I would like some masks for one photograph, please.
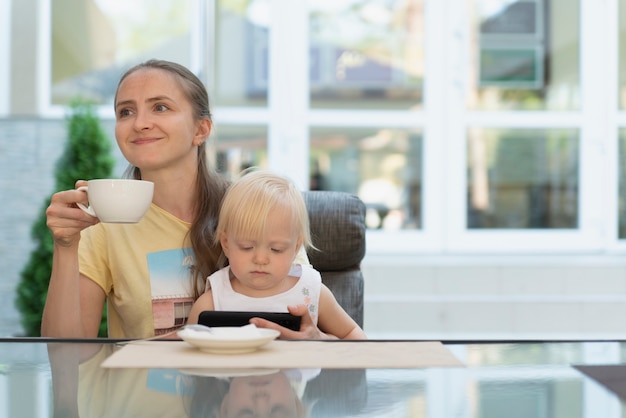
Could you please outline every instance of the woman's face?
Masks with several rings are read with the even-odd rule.
[[[115,135],[119,148],[127,160],[133,165],[140,168],[144,178],[150,178],[158,172],[167,171],[196,170],[197,146],[204,142],[210,131],[209,119],[195,120],[192,106],[174,75],[159,69],[140,69],[127,76],[119,86],[115,105],[116,117]]]

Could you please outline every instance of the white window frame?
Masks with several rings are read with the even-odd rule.
[[[268,133],[268,165],[270,169],[289,175],[301,189],[308,189],[309,183],[309,131],[306,120],[306,116],[309,105],[309,70],[308,37],[308,1],[270,0],[269,63],[269,74],[268,105],[269,114]]]
[[[606,207],[610,194],[608,182],[599,180],[616,177],[604,154],[608,144],[616,136],[609,131],[607,99],[610,87],[606,84],[598,88],[596,79],[608,80],[603,63],[609,62],[608,27],[604,24],[610,10],[587,0],[581,1],[581,87],[583,99],[582,110],[566,112],[479,112],[465,110],[467,74],[471,74],[469,55],[469,2],[460,7],[458,0],[425,0],[426,69],[424,111],[331,111],[309,110],[309,123],[313,126],[363,126],[363,121],[372,126],[408,127],[422,129],[424,133],[424,225],[422,229],[411,231],[368,231],[368,252],[399,254],[450,253],[491,253],[596,252],[607,248],[607,230],[616,230],[608,224],[607,216],[616,212]],[[570,230],[469,230],[466,226],[466,135],[469,127],[532,128],[571,128],[579,131],[580,155],[579,228]],[[598,43],[606,46],[598,49]]]
[[[470,74],[468,4],[461,8],[457,0],[426,0],[426,74],[423,112],[397,111],[329,111],[309,110],[309,123],[313,126],[363,126],[363,121],[372,126],[382,126],[420,128],[424,131],[424,227],[414,231],[368,231],[368,252],[393,254],[464,253],[563,253],[596,252],[607,249],[607,231],[617,229],[608,217],[615,216],[615,206],[608,207],[611,185],[603,179],[616,178],[614,167],[607,164],[606,150],[609,143],[614,142],[616,133],[611,133],[607,97],[611,88],[606,84],[599,88],[595,80],[608,80],[605,70],[610,59],[610,27],[605,24],[610,7],[602,7],[591,0],[581,0],[581,83],[583,106],[579,111],[563,112],[478,112],[465,110],[467,81],[465,77]],[[573,128],[579,131],[580,155],[579,228],[571,230],[469,230],[466,226],[466,135],[469,127],[532,128]]]
[[[626,126],[626,112],[618,111],[617,95],[618,31],[617,17],[618,0],[580,0],[580,54],[581,110],[529,112],[512,111],[492,112],[468,111],[465,107],[470,69],[470,1],[450,0],[425,0],[425,70],[423,110],[327,110],[310,108],[308,70],[308,1],[294,2],[290,0],[270,0],[271,17],[268,104],[266,108],[227,107],[214,109],[216,124],[250,124],[267,126],[269,166],[291,175],[304,190],[308,187],[309,134],[312,127],[382,127],[423,131],[423,227],[417,230],[367,231],[368,254],[410,254],[521,253],[587,253],[626,252],[626,241],[617,238],[617,130]],[[466,224],[466,138],[468,127],[502,128],[577,129],[580,141],[579,228],[571,230],[468,230]],[[40,71],[41,113],[45,115],[60,115],[59,107],[50,106],[50,42],[42,42]],[[205,52],[191,60],[200,67],[213,62],[215,32],[205,27],[204,32],[194,37],[194,43]],[[41,0],[49,9],[42,11],[42,33],[47,37],[50,32],[50,0]],[[215,20],[215,0],[208,0],[200,11],[207,14],[207,22]],[[209,89],[213,84],[212,72],[208,66],[205,75]],[[111,109],[104,109],[104,115],[112,116]]]
[[[461,8],[456,0],[448,0],[450,22],[456,30],[448,32],[449,39],[447,51],[451,57],[463,57],[460,62],[455,63],[447,98],[451,120],[460,122],[453,125],[454,132],[447,137],[447,150],[463,150],[463,152],[448,152],[449,164],[447,218],[449,222],[446,231],[446,250],[452,252],[519,253],[542,254],[546,252],[596,252],[606,248],[607,215],[612,210],[606,206],[609,195],[606,179],[617,176],[606,163],[607,157],[605,153],[610,140],[616,136],[611,133],[608,117],[610,110],[607,100],[609,94],[608,83],[598,83],[598,80],[608,80],[605,70],[608,66],[607,27],[606,23],[608,10],[605,2],[596,2],[592,0],[581,0],[580,25],[580,63],[582,107],[579,111],[561,112],[527,112],[513,111],[491,112],[469,111],[465,110],[466,75],[471,73],[469,58],[469,1]],[[579,228],[571,230],[467,230],[466,225],[466,132],[469,127],[527,128],[572,128],[579,131],[580,148]],[[454,88],[460,81],[465,88]]]
[[[0,97],[0,116],[7,115],[10,113],[11,96],[11,85],[10,81],[11,73],[11,42],[12,38],[11,27],[11,12],[12,0],[0,1],[0,92],[4,92]]]
[[[604,22],[608,34],[607,47],[608,51],[607,78],[608,90],[613,93],[606,100],[610,106],[608,112],[609,120],[608,124],[611,130],[609,140],[605,151],[607,155],[607,165],[609,173],[607,177],[607,186],[610,192],[607,201],[607,207],[612,209],[609,213],[607,237],[608,251],[622,253],[626,252],[626,239],[619,239],[618,232],[619,223],[618,202],[619,171],[618,160],[619,151],[618,146],[619,130],[626,128],[626,111],[619,110],[619,93],[620,89],[619,80],[619,48],[626,46],[619,43],[619,0],[606,0],[606,8],[608,16]]]
[[[66,109],[62,106],[55,106],[51,104],[51,88],[50,84],[52,77],[51,73],[52,65],[51,33],[52,25],[52,0],[40,0],[39,17],[38,48],[37,55],[39,64],[37,68],[37,103],[39,115],[44,117],[61,118],[65,115]]]

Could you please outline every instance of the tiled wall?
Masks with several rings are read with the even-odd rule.
[[[27,260],[32,247],[30,232],[32,223],[41,209],[46,195],[51,193],[54,183],[51,172],[53,163],[60,153],[64,131],[63,125],[56,122],[26,119],[9,120],[0,120],[0,274],[3,278],[0,282],[0,331],[15,332],[21,328],[15,328],[19,318],[13,306],[14,298],[14,290],[19,280],[19,275]]]
[[[21,333],[18,313],[14,307],[15,290],[20,278],[20,273],[27,261],[34,244],[30,236],[32,224],[41,211],[47,198],[52,194],[54,186],[54,166],[65,145],[66,137],[65,121],[30,118],[0,119],[0,336],[13,335]],[[112,141],[112,123],[102,124]],[[115,147],[115,155],[119,158],[119,153]]]

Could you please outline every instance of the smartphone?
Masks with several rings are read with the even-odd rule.
[[[300,330],[301,317],[293,315],[289,313],[279,312],[265,312],[225,311],[202,311],[199,316],[198,323],[204,325],[211,327],[236,327],[248,325],[251,318],[256,317],[262,318],[270,321],[289,329],[296,331]]]

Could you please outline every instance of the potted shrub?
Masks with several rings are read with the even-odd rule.
[[[111,177],[115,161],[112,152],[112,145],[90,103],[77,99],[70,106],[67,121],[68,139],[63,152],[55,166],[55,188],[53,192],[75,188],[75,180]],[[45,210],[50,204],[49,196],[42,206],[40,214],[32,226],[31,233],[36,245],[21,273],[15,304],[21,315],[21,324],[27,336],[40,336],[41,319],[51,273],[53,248],[52,235],[46,224]],[[99,336],[106,336],[106,310],[104,311]]]

